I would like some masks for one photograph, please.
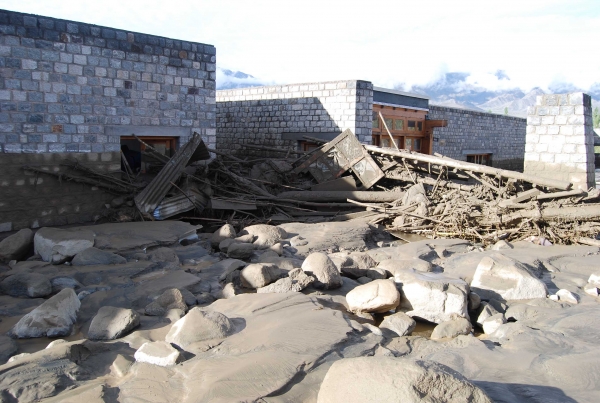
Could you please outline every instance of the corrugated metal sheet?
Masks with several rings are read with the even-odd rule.
[[[164,198],[154,211],[153,215],[156,220],[162,220],[184,212],[189,211],[196,208],[200,214],[208,204],[209,200],[207,196],[195,189],[188,189],[185,194],[179,194],[175,196],[167,198]]]
[[[158,174],[146,188],[136,196],[134,200],[139,210],[143,213],[151,214],[160,203],[172,187],[172,183],[177,181],[188,163],[198,147],[203,142],[199,134],[194,133],[189,142],[179,149],[173,157],[169,160]]]

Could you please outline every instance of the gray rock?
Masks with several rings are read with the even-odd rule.
[[[111,340],[123,337],[133,329],[139,325],[140,321],[140,317],[138,313],[130,309],[108,306],[104,306],[99,309],[97,314],[93,318],[88,331],[88,338],[92,340]]]
[[[385,270],[378,268],[367,269],[367,277],[372,279],[375,280],[382,279],[386,279],[387,277],[387,273]]]
[[[468,307],[470,311],[474,311],[478,309],[479,308],[481,303],[481,299],[479,295],[477,293],[471,292],[470,291],[468,298]]]
[[[466,335],[470,334],[472,330],[472,326],[468,319],[462,318],[457,318],[452,320],[443,322],[436,326],[433,331],[431,335],[431,339],[436,340],[447,338],[452,338],[456,337],[460,335]]]
[[[501,312],[496,314],[489,317],[483,322],[482,327],[485,334],[492,334],[502,325],[507,323],[505,316]]]
[[[83,287],[83,285],[72,277],[63,276],[59,276],[51,279],[52,293],[57,293],[63,289],[67,288],[71,288],[75,290],[79,288]]]
[[[234,238],[235,241],[243,243],[253,243],[256,239],[257,237],[253,235],[249,234],[245,234],[247,235],[244,235]]]
[[[172,288],[165,291],[157,298],[152,302],[145,307],[145,311],[146,315],[155,316],[162,316],[166,314],[170,309],[179,309],[186,313],[187,309],[187,305],[181,292],[177,289]]]
[[[196,301],[197,305],[206,305],[211,303],[215,301],[215,299],[213,295],[207,292],[204,292],[197,295],[196,296]]]
[[[411,402],[434,403],[442,402],[455,403],[469,402],[474,403],[493,403],[484,392],[461,375],[448,367],[433,361],[379,356],[375,357],[363,357],[344,359],[334,362],[323,379],[318,395],[317,403],[348,403],[371,402]]]
[[[302,290],[314,282],[314,278],[305,274],[301,269],[293,269],[288,275],[288,277],[282,278],[267,286],[257,289],[257,293],[275,293],[298,292]]]
[[[545,283],[530,273],[524,265],[516,261],[498,253],[494,253],[482,258],[474,274],[471,284],[471,288],[484,299],[520,300],[524,299],[545,298],[548,293]]]
[[[184,288],[178,290],[182,293],[182,295],[187,306],[192,306],[196,305],[197,299],[190,291]]]
[[[29,313],[21,318],[17,324],[11,330],[12,334],[18,338],[32,338],[45,336],[50,337],[54,337],[67,336],[71,334],[72,327],[81,304],[74,291],[67,287],[46,301]]]
[[[499,313],[494,307],[486,302],[482,302],[480,306],[481,309],[476,322],[479,326],[482,326],[486,319]]]
[[[150,252],[150,261],[158,263],[164,263],[178,266],[181,263],[178,256],[174,249],[169,248],[165,247],[160,247]]]
[[[359,277],[356,281],[361,284],[366,284],[372,281],[373,281],[373,279],[368,277]]]
[[[230,224],[226,224],[214,232],[210,239],[211,245],[214,249],[218,248],[220,243],[224,240],[228,238],[232,238],[232,239],[236,237],[236,232],[234,227]]]
[[[19,230],[18,232],[0,241],[0,262],[8,262],[12,260],[22,260],[27,254],[31,248],[34,235],[32,231],[28,228]]]
[[[49,279],[45,276],[39,273],[23,272],[6,277],[0,284],[0,290],[5,294],[16,297],[27,297],[34,298],[43,297],[52,294],[52,285]]]
[[[308,241],[303,237],[299,235],[295,236],[290,239],[290,245],[293,247],[304,246],[308,244]]]
[[[320,252],[316,252],[310,254],[304,261],[301,268],[306,273],[314,276],[316,280],[314,285],[319,288],[330,289],[338,288],[342,286],[342,280],[341,275],[334,263],[325,253]]]
[[[94,246],[95,234],[91,230],[85,229],[77,229],[69,230],[45,227],[38,230],[34,237],[34,245],[35,253],[39,254],[44,261],[56,264],[60,264],[70,259],[87,248]]]
[[[174,348],[166,341],[156,341],[154,342],[146,342],[135,352],[134,357],[137,362],[147,363],[165,367],[175,365],[179,359],[180,355],[179,351]]]
[[[71,264],[75,266],[96,265],[100,265],[123,264],[127,262],[125,258],[116,254],[106,251],[101,250],[93,247],[90,247],[76,254],[71,263]]]
[[[227,238],[225,239],[219,243],[218,248],[221,252],[226,253],[228,252],[228,248],[233,244],[238,243],[240,243],[235,240],[231,238]]]
[[[504,240],[501,240],[497,242],[491,247],[491,250],[497,251],[505,249],[514,249],[514,246],[508,242]]]
[[[396,308],[400,302],[400,295],[394,282],[389,280],[374,280],[372,282],[356,287],[346,295],[346,300],[348,304],[348,309],[353,312],[360,312],[383,313]]]
[[[235,329],[233,323],[224,315],[218,312],[210,311],[205,311],[199,308],[192,308],[184,317],[175,322],[166,336],[165,341],[176,345],[183,349],[187,348],[194,343],[206,340],[225,338],[234,332]]]
[[[278,280],[281,275],[281,270],[276,265],[272,264],[257,263],[255,264],[251,264],[245,267],[240,273],[241,285],[246,288],[253,288],[255,289],[263,287]]]
[[[232,243],[228,248],[228,252],[227,254],[229,258],[236,259],[249,259],[254,253],[255,248],[254,244],[240,243]]]
[[[567,302],[571,304],[578,304],[579,302],[579,296],[565,289],[561,289],[556,292],[556,294],[560,301]]]
[[[394,280],[401,285],[402,301],[400,306],[410,317],[418,317],[434,323],[440,323],[451,319],[456,316],[467,317],[469,286],[463,280],[452,278],[440,273],[425,273],[412,270],[397,272]]]
[[[424,260],[420,259],[401,259],[397,260],[390,259],[379,262],[377,268],[385,270],[390,276],[394,276],[397,271],[404,271],[412,269],[421,272],[431,272],[433,268],[432,264]]]
[[[283,239],[287,237],[287,232],[282,228],[269,225],[261,224],[246,227],[239,235],[244,235],[249,234],[257,237],[253,244],[255,245],[257,249],[265,249],[270,247],[281,241]]]
[[[7,336],[0,335],[0,365],[4,364],[10,357],[16,354],[18,350],[18,346],[16,342],[11,338]]]
[[[410,317],[402,312],[397,312],[391,315],[386,316],[379,326],[380,329],[386,329],[391,331],[395,333],[396,335],[401,337],[410,335],[414,329],[416,325],[415,320]]]

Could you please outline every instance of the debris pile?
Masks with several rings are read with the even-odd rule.
[[[172,217],[218,224],[225,222],[240,226],[262,223],[308,222],[359,220],[380,225],[401,238],[410,233],[430,238],[460,238],[488,244],[503,240],[530,240],[542,244],[554,243],[600,245],[596,237],[600,230],[600,193],[597,189],[573,190],[571,183],[455,160],[439,155],[428,155],[410,151],[362,145],[349,129],[329,142],[306,136],[307,140],[320,145],[309,152],[245,144],[254,153],[282,154],[281,158],[257,157],[249,156],[242,158],[206,148],[199,135],[195,134],[172,158],[168,158],[138,138],[145,146],[144,157],[155,159],[158,172],[153,179],[146,181],[134,173],[123,156],[124,173],[119,177],[97,172],[74,161],[66,162],[75,174],[55,173],[59,178],[98,186],[120,196],[112,204],[113,209],[103,215],[110,221],[147,220],[162,220]],[[31,167],[24,168],[35,172],[54,173]],[[210,161],[209,151],[218,156]]]

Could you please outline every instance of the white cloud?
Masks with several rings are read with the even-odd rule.
[[[243,71],[263,80],[287,83],[357,78],[369,80],[380,86],[428,84],[448,71],[470,72],[469,80],[491,89],[521,88],[527,90],[537,86],[545,88],[557,81],[567,81],[585,90],[600,79],[600,56],[591,48],[600,26],[600,8],[595,0],[505,0],[501,2],[474,0],[437,0],[421,1],[381,0],[375,3],[353,0],[254,0],[202,0],[170,2],[153,0],[105,1],[44,0],[0,0],[0,7],[164,36],[213,44],[217,47],[217,62],[220,67]],[[499,80],[493,74],[502,69],[511,80]]]

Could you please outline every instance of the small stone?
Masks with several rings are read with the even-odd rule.
[[[204,311],[199,308],[192,308],[184,317],[175,322],[166,336],[165,341],[176,345],[183,349],[188,348],[191,344],[205,340],[218,339],[224,338],[233,333],[235,329],[232,322],[224,315],[218,312],[212,311]]]
[[[102,265],[123,264],[127,262],[125,258],[116,254],[106,251],[101,250],[93,247],[90,247],[80,252],[75,256],[71,262],[71,264],[75,266],[96,265]]]
[[[0,261],[5,263],[14,260],[22,260],[27,254],[31,248],[34,234],[29,228],[20,230],[16,233],[0,241]]]
[[[235,228],[230,224],[226,224],[214,232],[210,239],[211,245],[215,249],[219,247],[219,245],[224,239],[229,238],[236,238],[236,233]]]
[[[219,243],[218,248],[221,252],[226,253],[228,252],[228,249],[232,244],[239,243],[239,242],[231,238],[227,238],[225,239]]]
[[[500,326],[507,323],[505,316],[501,312],[491,316],[486,319],[483,323],[482,327],[485,334],[491,334],[495,332]]]
[[[565,289],[560,289],[556,294],[559,298],[559,300],[573,304],[578,304],[579,302],[579,296]]]
[[[49,279],[45,276],[39,273],[23,272],[6,277],[0,284],[0,290],[5,294],[15,297],[24,297],[37,298],[46,296],[52,294],[52,285]]]
[[[481,309],[476,322],[479,326],[482,326],[486,319],[493,316],[498,314],[499,312],[490,304],[486,302],[482,302],[480,306]]]
[[[188,290],[183,288],[178,290],[182,293],[182,295],[187,306],[192,306],[196,305],[197,301],[197,297]]]
[[[469,300],[468,303],[468,307],[469,311],[475,311],[479,308],[481,303],[481,299],[479,295],[477,293],[471,292],[470,292],[468,296]]]
[[[187,311],[187,305],[181,293],[178,289],[169,289],[164,292],[156,299],[148,305],[146,306],[145,311],[146,315],[155,316],[162,316],[166,314],[169,309],[180,309],[185,312]]]
[[[301,268],[306,273],[315,277],[316,278],[315,287],[327,289],[332,289],[341,287],[343,282],[339,271],[331,259],[324,253],[320,252],[316,252],[310,254],[304,261]]]
[[[240,273],[241,285],[246,288],[261,288],[279,279],[282,271],[274,264],[268,264],[258,263],[256,264],[251,264],[245,267]]]
[[[249,234],[245,234],[247,235],[244,235],[234,238],[235,241],[243,243],[252,243],[256,240],[256,236]]]
[[[472,329],[472,325],[467,319],[463,318],[458,318],[453,320],[452,320],[441,323],[435,327],[431,335],[431,340],[437,340],[447,338],[452,338],[456,337],[460,335],[467,335],[471,333]]]
[[[596,285],[590,284],[588,283],[584,288],[585,293],[592,296],[597,297],[600,295],[600,290]]]
[[[123,337],[133,329],[139,325],[140,317],[138,313],[130,309],[107,306],[104,306],[99,309],[97,314],[93,318],[88,331],[88,338],[92,340],[111,340]]]
[[[256,240],[254,241],[254,245],[259,249],[265,249],[270,247],[281,241],[283,239],[287,237],[286,231],[282,228],[264,224],[259,224],[246,227],[240,235],[250,234],[256,236]]]
[[[229,283],[225,285],[220,293],[220,297],[226,299],[232,298],[237,295],[241,293],[240,292],[232,283]]]
[[[215,298],[210,293],[206,292],[196,295],[196,301],[197,305],[204,305],[209,304],[215,301]]]
[[[249,259],[254,253],[255,248],[254,244],[240,243],[232,243],[228,248],[227,254],[229,258],[236,259]]]
[[[400,295],[394,282],[389,280],[374,280],[372,282],[358,286],[349,292],[346,296],[349,311],[354,312],[362,312],[383,313],[396,308],[400,302]]]
[[[416,325],[416,321],[404,313],[402,312],[397,312],[391,315],[386,316],[378,328],[390,330],[396,334],[396,335],[401,337],[410,335],[414,329]]]
[[[137,362],[152,364],[165,367],[175,365],[179,359],[180,353],[166,341],[156,341],[154,342],[146,342],[135,352],[134,357]]]
[[[129,371],[133,363],[130,359],[127,358],[120,354],[118,354],[110,367],[111,373],[120,378],[126,376]]]
[[[373,281],[373,279],[368,277],[359,277],[356,281],[361,284],[366,284],[372,281]]]

